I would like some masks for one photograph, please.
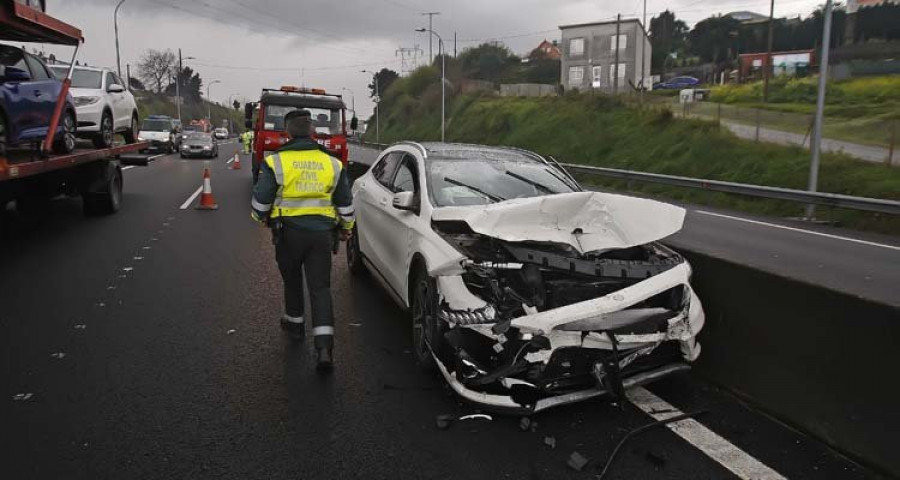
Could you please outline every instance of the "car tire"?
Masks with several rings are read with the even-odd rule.
[[[124,131],[123,134],[124,140],[126,144],[132,144],[137,142],[139,123],[136,111],[132,116],[131,122],[128,130]]]
[[[58,154],[68,154],[74,151],[76,146],[76,125],[75,114],[70,109],[64,113],[59,125],[63,128],[62,134],[57,136],[54,141],[53,147],[53,151]]]
[[[94,148],[103,149],[111,147],[113,143],[115,131],[111,112],[105,111],[102,116],[98,133],[92,137]]]
[[[434,279],[430,277],[424,267],[419,266],[412,276],[412,282],[410,282],[410,312],[412,321],[413,351],[416,363],[420,370],[427,372],[432,372],[436,370],[436,363],[432,354],[432,350],[437,351],[442,340],[443,330],[440,324],[440,320],[437,316],[438,300],[436,283]]]
[[[366,269],[359,244],[358,231],[355,226],[351,238],[346,243],[346,248],[347,266],[350,273],[357,276],[365,275]]]
[[[120,168],[113,168],[107,178],[103,190],[96,192],[86,192],[82,195],[83,199],[83,210],[85,214],[89,216],[106,215],[114,214],[120,210],[121,206],[123,187],[123,180]]]

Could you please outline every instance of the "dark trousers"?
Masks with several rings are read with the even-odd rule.
[[[285,314],[292,317],[304,317],[303,277],[305,271],[312,312],[314,342],[316,348],[333,347],[334,321],[331,290],[330,290],[333,237],[332,231],[306,231],[284,226],[282,239],[276,245],[276,258],[284,285]]]

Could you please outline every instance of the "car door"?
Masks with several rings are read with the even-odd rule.
[[[393,195],[390,189],[394,174],[403,156],[403,152],[390,152],[381,157],[373,166],[371,170],[371,175],[366,175],[359,179],[354,199],[354,206],[357,216],[357,233],[361,252],[382,276],[386,280],[384,259],[386,255],[384,248],[384,243],[389,235],[385,230],[386,215],[385,211],[390,205]]]
[[[416,205],[421,205],[417,159],[413,155],[406,153],[401,160],[391,183],[391,189],[390,199],[384,209],[383,223],[384,241],[382,248],[383,261],[386,266],[385,275],[397,293],[405,291],[407,274],[409,267],[413,223],[419,219],[419,212],[396,209],[392,205],[393,195],[402,192],[413,192]]]
[[[36,138],[45,136],[53,113],[57,97],[60,92],[60,82],[54,78],[38,59],[26,53],[24,59],[32,80],[18,84],[20,93],[31,104],[25,114],[28,118],[24,123],[21,133],[20,140],[27,138]]]
[[[119,85],[117,80],[112,72],[105,72],[103,86],[104,91],[103,93],[106,97],[108,99],[113,118],[113,127],[114,131],[124,128],[126,124],[123,120],[123,110],[124,96],[123,92],[111,92],[109,88],[113,85]]]

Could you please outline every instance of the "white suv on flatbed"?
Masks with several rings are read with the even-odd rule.
[[[77,132],[78,137],[90,138],[96,148],[106,148],[112,145],[115,133],[122,133],[127,143],[132,143],[136,140],[138,129],[138,113],[134,97],[125,87],[121,79],[111,69],[76,66],[70,91],[74,99],[78,121]],[[50,68],[58,78],[65,78],[69,65],[51,65]]]

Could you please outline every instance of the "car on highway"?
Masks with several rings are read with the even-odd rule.
[[[197,157],[217,158],[219,154],[218,143],[216,138],[213,134],[201,132],[190,132],[183,141],[180,148],[180,158]]]
[[[701,353],[696,337],[706,321],[702,305],[690,285],[691,267],[681,255],[658,242],[680,230],[686,212],[680,207],[640,198],[584,190],[557,162],[519,149],[453,144],[403,142],[387,148],[353,186],[357,226],[347,248],[348,268],[356,274],[366,271],[412,316],[413,350],[419,365],[438,369],[459,396],[484,407],[514,413],[528,413],[601,395],[620,397],[625,390],[686,369]]]
[[[181,134],[172,118],[164,115],[150,115],[144,121],[138,134],[138,140],[150,142],[149,150],[158,151],[162,151],[168,153],[175,153],[179,148],[182,142]]]
[[[0,44],[0,153],[7,148],[30,144],[44,140],[47,135],[57,100],[62,90],[62,82],[53,75],[41,59],[28,53],[21,48]],[[57,129],[53,147],[57,153],[70,153],[76,148],[77,110],[71,94],[69,94]]]
[[[669,79],[663,82],[659,82],[653,85],[653,89],[683,89],[697,86],[701,84],[700,80],[694,77],[688,76],[680,76]]]
[[[135,143],[137,136],[139,123],[137,105],[131,92],[126,89],[121,79],[111,69],[76,66],[74,70],[70,92],[73,96],[78,118],[77,136],[91,139],[96,148],[108,148],[113,144],[115,133],[122,133],[126,143]],[[58,79],[65,79],[69,69],[68,65],[59,64],[50,66],[50,70]]]
[[[218,139],[226,139],[229,137],[229,133],[227,129],[225,128],[216,128],[214,132],[214,136]]]

